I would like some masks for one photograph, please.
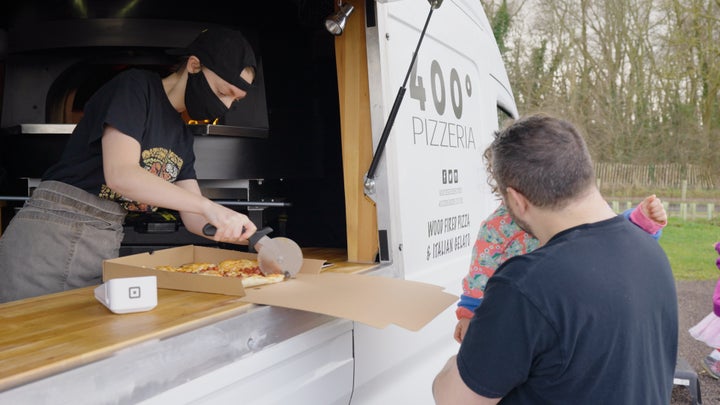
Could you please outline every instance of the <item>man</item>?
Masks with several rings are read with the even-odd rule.
[[[674,280],[665,254],[653,238],[612,211],[596,188],[592,162],[583,139],[572,125],[562,120],[542,115],[535,115],[520,120],[498,134],[491,146],[488,167],[511,215],[519,226],[539,239],[541,247],[532,253],[515,257],[505,262],[488,282],[483,303],[476,311],[457,355],[450,359],[433,382],[433,393],[438,404],[515,404],[669,404],[677,351],[678,314]]]

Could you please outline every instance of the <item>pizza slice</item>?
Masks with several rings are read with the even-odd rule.
[[[161,265],[154,268],[157,270],[206,275],[225,277],[234,277],[242,279],[243,288],[248,288],[268,284],[281,282],[286,279],[285,274],[277,274],[263,275],[256,260],[242,259],[233,259],[231,260],[224,260],[217,265],[213,263],[204,263],[200,262],[194,263],[187,263],[180,266]]]
[[[241,277],[245,288],[284,281],[286,278],[284,274],[275,274],[263,275],[256,260],[240,259],[234,259],[232,260],[225,260],[219,264],[219,269],[229,276]]]
[[[218,266],[221,272],[230,276],[239,276],[262,275],[257,260],[239,259],[223,260]]]
[[[217,265],[213,263],[195,262],[197,263],[188,263],[184,264],[180,267],[178,271],[187,273],[200,274],[219,274],[219,270]]]
[[[254,287],[267,284],[283,282],[286,278],[284,274],[271,274],[269,275],[253,275],[243,276],[242,279],[243,287],[246,288]]]

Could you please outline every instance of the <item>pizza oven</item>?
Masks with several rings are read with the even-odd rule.
[[[88,18],[77,18],[74,2],[57,2],[52,9],[40,2],[31,1],[7,7],[0,37],[0,51],[4,50],[2,65],[2,112],[0,122],[0,200],[5,202],[3,225],[28,196],[46,169],[58,159],[73,128],[82,117],[84,104],[97,89],[121,71],[134,67],[153,70],[164,76],[176,68],[177,59],[166,51],[186,46],[202,28],[212,25],[225,25],[241,29],[254,47],[258,58],[255,89],[220,122],[191,124],[195,136],[196,172],[204,194],[222,204],[247,214],[260,226],[269,225],[275,229],[275,236],[286,235],[295,199],[301,206],[312,206],[307,191],[314,183],[330,190],[342,189],[341,182],[327,185],[316,179],[325,177],[324,172],[337,179],[341,171],[337,114],[337,93],[320,98],[307,94],[328,83],[337,86],[335,76],[324,73],[306,80],[303,70],[318,64],[312,59],[332,50],[332,37],[323,38],[313,33],[322,31],[323,27],[311,28],[297,18],[300,5],[292,1],[284,2],[287,13],[276,10],[270,14],[269,5],[248,5],[246,17],[223,21],[226,16],[210,15],[179,9],[173,3],[157,1],[154,8],[140,8],[119,14],[126,3],[115,1],[91,1],[86,3]],[[213,242],[186,232],[175,212],[160,210],[153,214],[127,215],[122,254],[186,244],[209,244]],[[287,30],[307,31],[307,49],[298,48],[292,41],[277,42],[267,35],[267,25],[258,16],[277,18]],[[336,137],[335,150],[329,150],[325,137]],[[327,171],[329,162],[339,170],[336,174]],[[295,54],[299,55],[294,66],[286,62]],[[160,18],[158,10],[176,10]],[[322,2],[326,8],[332,9],[332,2]],[[302,231],[292,237],[302,240]]]

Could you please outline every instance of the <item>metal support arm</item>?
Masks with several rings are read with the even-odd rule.
[[[398,111],[406,91],[406,86],[412,71],[421,44],[426,32],[429,22],[434,10],[440,7],[442,0],[429,0],[431,7],[414,52],[406,75],[402,85],[399,89],[387,120],[372,160],[364,181],[364,191],[366,195],[371,195],[375,193],[375,177],[378,165],[381,158],[391,130],[395,120]]]

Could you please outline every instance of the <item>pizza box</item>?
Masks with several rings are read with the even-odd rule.
[[[193,262],[203,262],[218,263],[224,260],[233,259],[247,259],[256,260],[258,255],[244,252],[215,248],[190,245],[131,255],[103,261],[103,281],[106,282],[111,279],[128,277],[157,276],[157,287],[161,288],[240,296],[244,296],[245,292],[240,278],[216,277],[203,275],[171,272],[153,269],[157,266],[168,265],[176,266]],[[300,272],[315,274],[319,273],[324,262],[322,260],[304,259]]]
[[[166,249],[108,260],[103,263],[103,281],[115,278],[156,275],[158,288],[163,288],[242,296],[244,302],[282,307],[319,313],[360,322],[378,328],[383,328],[391,324],[413,331],[419,330],[447,308],[457,302],[458,297],[444,291],[442,287],[431,284],[380,276],[326,272],[321,273],[324,260],[304,259],[302,268],[296,277],[282,282],[244,289],[240,279],[153,270],[156,265],[179,265],[191,262],[218,262],[228,259],[255,259],[257,255],[238,251],[189,245],[181,247]]]

